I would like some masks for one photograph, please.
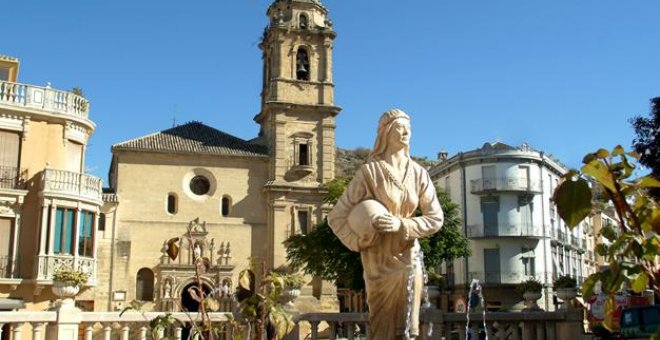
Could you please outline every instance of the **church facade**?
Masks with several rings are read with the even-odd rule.
[[[334,84],[332,78],[332,51],[335,34],[326,8],[317,0],[277,0],[266,11],[270,21],[260,45],[263,57],[263,85],[261,91],[261,109],[253,119],[260,127],[259,136],[250,140],[244,140],[199,122],[191,122],[113,145],[108,187],[104,194],[97,236],[98,247],[97,282],[86,306],[97,311],[122,309],[132,300],[145,302],[145,309],[174,311],[195,309],[186,288],[195,282],[193,259],[201,255],[212,262],[202,281],[209,291],[224,292],[235,289],[238,273],[252,265],[267,268],[277,268],[286,264],[286,251],[282,242],[293,234],[306,232],[325,217],[329,207],[324,206],[322,184],[334,178],[335,144],[335,117],[341,109],[334,105]],[[310,277],[302,291],[299,306],[301,310],[336,309],[334,286]],[[180,251],[174,261],[166,255],[169,239]]]

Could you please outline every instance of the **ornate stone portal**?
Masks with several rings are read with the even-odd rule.
[[[220,311],[232,311],[232,300],[229,296],[233,288],[232,275],[235,265],[230,264],[232,257],[231,245],[229,241],[221,241],[218,246],[213,238],[207,238],[206,222],[200,222],[198,218],[190,222],[185,233],[178,236],[177,246],[179,253],[174,261],[167,255],[168,240],[164,240],[160,262],[156,269],[157,275],[157,308],[162,311],[175,312],[182,311],[189,295],[186,288],[197,284],[196,275],[195,260],[200,257],[208,258],[210,265],[201,277],[202,284],[207,294],[213,294],[220,302]],[[188,306],[187,311],[193,311]]]

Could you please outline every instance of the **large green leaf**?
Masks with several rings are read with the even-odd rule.
[[[640,293],[644,291],[648,286],[648,277],[645,272],[641,272],[636,278],[632,280],[631,285],[632,288],[634,292]]]
[[[614,181],[610,172],[607,166],[602,162],[598,160],[593,160],[582,167],[582,172],[594,178],[605,187],[610,190],[614,192],[616,191]]]
[[[660,188],[660,181],[659,181],[650,175],[643,177],[639,181],[638,185],[641,187],[649,187]]]
[[[591,299],[594,293],[594,288],[596,284],[600,279],[600,273],[596,273],[591,275],[584,281],[584,282],[582,286],[582,294],[585,301],[587,301]]]
[[[592,209],[591,200],[592,194],[588,184],[584,179],[580,178],[574,181],[567,178],[556,190],[554,199],[557,205],[557,209],[560,216],[571,229],[588,216]]]

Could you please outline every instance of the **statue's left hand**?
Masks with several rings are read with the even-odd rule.
[[[397,232],[401,227],[402,222],[401,219],[389,213],[383,214],[376,217],[373,222],[373,226],[377,231],[382,232]]]

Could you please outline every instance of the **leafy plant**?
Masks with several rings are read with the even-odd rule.
[[[282,266],[277,268],[266,275],[266,277],[272,280],[276,280],[278,283],[281,282],[282,288],[285,289],[300,289],[304,285],[306,281],[303,275],[294,271],[288,266]]]
[[[562,275],[564,276],[560,276],[553,281],[553,286],[555,289],[568,288],[575,288],[577,287],[577,283],[575,278],[574,278],[569,275]]]
[[[72,284],[77,286],[81,286],[87,283],[90,277],[89,273],[84,272],[64,267],[61,267],[54,272],[52,276],[52,280]]]
[[[542,283],[534,279],[530,279],[519,283],[516,287],[516,291],[522,294],[529,292],[539,293],[542,291],[543,287]]]
[[[445,282],[444,277],[440,274],[436,273],[436,272],[432,270],[427,272],[428,278],[428,282],[426,283],[430,286],[436,286],[442,288],[446,287],[445,286]]]
[[[615,294],[628,286],[636,292],[641,292],[650,287],[654,290],[656,294],[660,294],[660,268],[657,264],[660,248],[660,210],[657,201],[649,195],[649,190],[660,188],[660,182],[651,175],[632,177],[640,156],[635,152],[626,152],[621,146],[617,146],[611,151],[601,149],[584,157],[581,171],[571,170],[564,177],[564,181],[554,192],[554,199],[557,204],[559,214],[571,229],[591,213],[592,200],[602,200],[611,205],[615,211],[617,225],[604,225],[599,235],[607,241],[596,245],[596,252],[605,258],[608,265],[606,269],[589,276],[583,284],[582,293],[585,300],[589,300],[592,296],[597,283],[600,282],[601,291],[609,296],[605,304],[606,312],[604,326],[611,330],[613,313],[616,308]]]

